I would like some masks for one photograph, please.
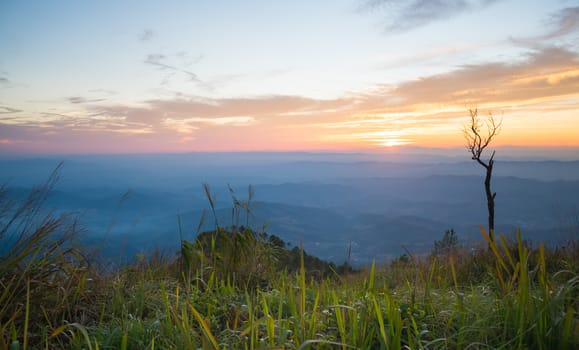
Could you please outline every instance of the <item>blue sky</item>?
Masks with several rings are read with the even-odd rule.
[[[149,152],[214,150],[353,149],[409,144],[424,146],[455,146],[461,143],[460,127],[472,106],[504,116],[503,144],[579,146],[578,98],[579,58],[579,5],[577,1],[443,0],[285,1],[1,1],[0,8],[0,147],[7,152]]]

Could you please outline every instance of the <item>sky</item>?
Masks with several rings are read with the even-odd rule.
[[[207,151],[359,150],[384,150],[394,147],[463,147],[465,140],[462,129],[468,122],[469,110],[476,108],[483,122],[491,114],[502,123],[499,135],[493,141],[493,146],[579,147],[579,0],[413,0],[173,1],[84,1],[0,0],[0,154],[41,154],[148,153]]]

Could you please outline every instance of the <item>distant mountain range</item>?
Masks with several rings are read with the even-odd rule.
[[[230,164],[224,159],[213,159],[207,155],[151,156],[110,158],[102,157],[71,158],[65,161],[60,182],[48,198],[46,207],[56,212],[71,211],[79,214],[79,221],[87,230],[87,241],[99,245],[106,255],[128,257],[156,246],[172,251],[179,246],[179,216],[181,223],[181,235],[186,239],[194,239],[204,210],[208,213],[200,231],[213,229],[215,225],[202,184],[207,182],[216,198],[215,205],[219,225],[246,224],[246,213],[242,209],[238,220],[232,213],[233,203],[227,185],[231,185],[240,201],[247,199],[247,186],[251,184],[255,193],[249,218],[250,226],[256,230],[264,229],[295,245],[302,243],[311,254],[339,263],[344,261],[351,246],[354,263],[367,264],[373,259],[382,260],[398,256],[406,250],[419,253],[431,251],[434,240],[440,239],[446,229],[454,228],[463,244],[481,239],[476,225],[486,225],[486,207],[481,168],[472,162],[391,163],[349,154],[342,159],[336,154],[325,161],[316,155],[316,160],[298,153],[283,157],[270,154],[264,158],[238,159]],[[552,243],[579,238],[579,161],[505,162],[497,161],[493,189],[497,192],[496,207],[497,232],[512,233],[519,227],[528,240]],[[32,183],[40,184],[58,162],[54,159],[0,159],[0,178],[13,198],[24,198]]]

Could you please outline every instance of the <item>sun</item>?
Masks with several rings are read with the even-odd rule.
[[[378,142],[378,145],[384,147],[394,147],[406,145],[413,143],[412,141],[408,139],[394,138],[389,138]]]

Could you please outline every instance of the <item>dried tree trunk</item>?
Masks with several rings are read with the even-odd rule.
[[[492,140],[498,133],[501,127],[501,122],[496,121],[490,112],[486,126],[486,136],[483,132],[481,123],[478,117],[478,109],[470,110],[470,123],[464,129],[464,134],[467,141],[467,149],[472,155],[472,159],[485,168],[486,174],[484,183],[488,210],[488,230],[491,241],[494,241],[494,214],[496,193],[492,192],[491,187],[491,181],[494,162],[494,151],[487,162],[481,159],[483,152],[489,145]]]
[[[494,162],[493,158],[494,156],[494,152],[490,159],[487,166],[485,166],[486,170],[485,182],[484,183],[487,202],[488,212],[488,228],[490,237],[494,242],[494,213],[496,192],[492,192],[491,187],[491,180]]]

